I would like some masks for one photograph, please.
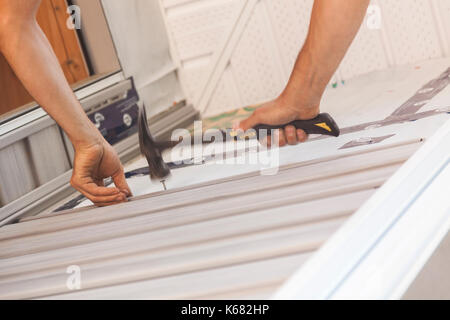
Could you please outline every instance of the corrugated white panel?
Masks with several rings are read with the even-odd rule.
[[[205,115],[216,114],[245,105],[257,103],[275,98],[287,81],[298,53],[304,42],[308,30],[313,0],[259,0],[244,27],[230,28],[237,23],[242,6],[249,1],[217,0],[212,1],[198,0],[164,0],[170,32],[181,60],[189,95]],[[450,55],[450,0],[373,0],[371,4],[380,15],[379,27],[368,27],[371,22],[366,19],[354,42],[349,50],[332,82],[349,79],[355,76],[394,65],[401,65]],[[216,63],[210,58],[224,47],[232,51],[231,55],[224,55],[229,69],[222,73],[223,78],[213,83],[214,89],[207,92],[204,86],[197,84],[204,82],[211,72],[218,72],[210,65]],[[227,42],[230,38],[229,32],[240,35],[240,39],[237,45]],[[234,81],[234,85],[229,84],[230,78]],[[202,103],[198,102],[201,95]],[[241,104],[233,105],[237,101]]]
[[[4,298],[28,298],[68,293],[64,298],[136,297],[155,298],[242,297],[254,298],[275,291],[277,285],[293,271],[282,257],[290,260],[295,255],[308,255],[319,247],[350,214],[359,207],[416,149],[419,141],[428,138],[448,117],[447,113],[419,120],[344,134],[337,138],[322,139],[280,149],[279,160],[280,170],[277,175],[261,175],[260,167],[252,164],[221,165],[212,163],[173,170],[171,178],[166,181],[169,192],[152,192],[148,177],[134,178],[146,180],[139,187],[130,179],[134,194],[151,194],[114,207],[78,209],[72,212],[45,215],[0,228],[0,295]],[[415,69],[405,72],[379,72],[366,83],[375,83],[374,90],[378,95],[378,114],[393,112],[399,104],[386,103],[396,99],[391,93],[387,93],[386,74],[392,74],[391,81],[407,79],[413,82],[399,87],[409,96],[411,88],[417,88],[426,74],[434,73],[448,64],[448,59],[437,66]],[[82,269],[82,291],[68,292],[66,267],[76,265]],[[345,144],[361,137],[382,137],[388,134],[396,134],[378,144],[370,144],[349,149],[339,149]],[[365,122],[366,113],[359,114],[350,109],[340,108],[341,117],[353,118],[356,124]],[[363,109],[376,107],[367,104],[367,95],[358,96]],[[335,99],[342,102],[347,93],[335,89]],[[227,67],[219,85],[232,75]],[[407,99],[399,91],[400,103]],[[295,259],[294,264],[303,262]],[[270,273],[270,287],[267,282]]]
[[[62,214],[29,221],[2,228],[0,247],[0,298],[32,298],[69,293],[68,298],[105,298],[113,296],[127,298],[194,298],[254,289],[256,294],[271,278],[270,285],[278,284],[289,276],[293,269],[277,258],[302,255],[306,258],[322,244],[400,165],[418,146],[415,142],[405,144],[388,146],[386,150],[373,145],[365,152],[332,159],[322,159],[315,163],[304,163],[283,167],[278,175],[268,176],[255,172],[206,185],[198,185],[161,194],[108,208],[106,221],[100,221],[102,208]],[[64,272],[67,266],[80,266],[83,291],[71,292],[67,286],[68,274]],[[355,164],[364,163],[361,158],[371,159],[367,170],[356,169]],[[298,198],[308,192],[314,194],[313,199]],[[259,264],[244,270],[239,267],[251,263]],[[295,259],[291,265],[301,264],[305,259]],[[325,168],[335,168],[331,174]],[[249,276],[252,269],[258,271]],[[322,161],[331,161],[326,166]]]
[[[71,168],[59,129],[55,124],[38,132],[28,138],[29,144],[30,154],[34,165],[34,169],[39,185],[41,185],[53,179],[66,172]]]
[[[12,201],[32,190],[36,187],[36,183],[30,161],[29,160],[29,151],[26,145],[25,141],[21,140],[3,149],[0,155],[0,206]]]

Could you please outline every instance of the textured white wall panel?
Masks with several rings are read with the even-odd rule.
[[[286,73],[289,75],[292,69],[298,54],[305,40],[308,31],[310,18],[313,2],[313,0],[286,0],[282,1],[268,0],[264,2],[266,3],[269,13],[271,22],[273,26],[274,32],[277,38],[275,43],[279,48]]]
[[[175,40],[180,59],[185,60],[190,59],[207,54],[212,54],[214,50],[219,44],[223,32],[232,22],[239,4],[237,0],[203,1],[186,2],[186,5],[166,9],[167,20],[171,28],[172,34]]]
[[[314,0],[259,0],[244,26],[235,28],[232,32],[240,37],[237,44],[229,44],[233,54],[225,56],[227,66],[220,76],[219,80],[213,83],[214,89],[207,92],[202,83],[211,76],[210,72],[217,72],[212,65],[218,62],[213,60],[214,55],[228,45],[225,39],[231,39],[229,32],[241,17],[243,5],[250,0],[161,0],[164,6],[170,33],[181,62],[184,84],[188,91],[187,95],[195,104],[199,100],[195,98],[202,96],[201,108],[204,115],[211,115],[242,106],[261,102],[275,98],[283,88],[288,79],[294,63],[307,35],[311,11]],[[395,65],[407,64],[450,55],[450,0],[371,0],[381,14],[380,28],[370,28],[366,17],[364,23],[332,81],[347,80],[356,76]]]
[[[444,43],[444,51],[447,57],[450,55],[450,0],[432,0],[432,4],[433,6],[436,19],[440,22],[439,28],[441,31],[442,42]]]
[[[281,67],[277,67],[275,60],[277,59],[276,48],[271,40],[268,36],[269,30],[265,20],[263,3],[259,2],[254,11],[231,58],[231,62],[230,66],[235,78],[238,89],[244,105],[261,102],[270,99],[280,93],[283,88],[283,79]],[[214,106],[210,106],[208,112],[209,114]]]
[[[192,101],[198,93],[200,89],[203,80],[206,74],[211,58],[210,54],[193,60],[189,60],[182,63],[182,70],[185,82],[184,85],[187,91],[186,94]]]
[[[205,77],[211,63],[214,52],[219,48],[225,37],[228,29],[233,25],[240,7],[240,0],[199,0],[195,1],[187,0],[166,0],[161,2],[166,16],[166,21],[169,29],[168,31],[174,45],[175,54],[180,59],[183,86],[186,90],[187,97],[192,101],[199,95],[204,77]]]
[[[383,26],[387,31],[393,51],[396,65],[405,64],[428,59],[442,57],[443,53],[437,30],[436,20],[433,15],[431,4],[431,0],[383,0],[379,2],[381,6],[383,15]]]
[[[219,82],[215,91],[211,99],[210,106],[211,104],[211,109],[206,110],[205,115],[209,114],[212,115],[216,114],[221,111],[230,109],[230,106],[243,105],[245,104],[241,101],[241,96],[236,85],[236,82],[233,75],[230,67],[228,66],[225,71]]]
[[[388,58],[383,41],[382,29],[370,29],[368,26],[368,22],[366,18],[340,66],[339,71],[342,79],[349,79],[355,76],[367,73],[376,70],[386,69],[389,65]]]

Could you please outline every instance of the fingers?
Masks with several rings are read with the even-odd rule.
[[[245,131],[254,127],[259,124],[276,125],[280,125],[288,123],[298,118],[298,111],[292,108],[283,107],[283,105],[279,100],[274,100],[264,104],[256,109],[250,117],[242,121],[241,122],[239,128]]]
[[[305,131],[301,130],[302,129],[298,129],[296,130],[297,136],[297,138],[299,142],[305,142],[308,138],[308,136]]]
[[[299,119],[299,114],[291,108],[282,108],[281,104],[275,100],[274,101],[267,103],[255,110],[253,114],[248,118],[233,126],[234,129],[241,129],[245,132],[259,124],[278,125],[282,125],[291,122],[292,120]],[[284,146],[287,144],[292,145],[296,145],[297,143],[306,141],[308,137],[306,133],[302,130],[298,129],[291,125],[286,127],[282,130],[279,130],[278,138],[274,137],[275,141],[278,141],[279,146]],[[261,142],[269,147],[272,147],[273,142],[270,136],[269,136]]]
[[[287,126],[285,129],[285,134],[287,142],[290,145],[295,145],[300,142],[304,142],[308,139],[308,135],[303,130],[299,129],[297,129],[293,126]]]
[[[132,196],[132,193],[130,187],[129,187],[124,174],[123,168],[121,168],[116,174],[112,176],[112,178],[116,187],[128,197]]]
[[[292,126],[288,126],[283,130],[278,130],[279,132],[278,136],[279,146],[282,147],[286,145],[286,144],[293,145],[307,141],[308,137],[308,136],[304,131],[300,129],[296,129],[296,128]],[[270,148],[272,145],[272,138],[269,134],[261,143],[265,145]]]
[[[285,132],[284,130],[278,130],[279,132],[279,146],[281,147],[285,146],[287,142]]]
[[[118,193],[114,195],[106,196],[97,196],[90,193],[83,189],[78,190],[87,198],[93,202],[96,206],[102,206],[116,204],[123,202],[126,202],[127,200],[126,196],[122,193]]]
[[[297,136],[296,129],[294,126],[290,125],[285,127],[285,132],[287,143],[290,145],[296,145],[298,141],[297,140]]]
[[[117,188],[110,188],[102,186],[98,186],[94,181],[84,183],[80,183],[76,177],[71,180],[71,185],[76,189],[81,192],[84,196],[90,200],[97,206],[102,206],[119,203],[127,201],[126,195]]]

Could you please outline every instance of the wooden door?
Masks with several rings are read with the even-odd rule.
[[[54,50],[67,79],[70,84],[86,79],[89,75],[84,56],[76,31],[67,28],[66,23],[68,17],[66,0],[42,0],[37,16],[38,22],[49,40]],[[34,101],[28,93],[17,78],[3,56],[0,53],[0,115],[10,112],[25,104]]]

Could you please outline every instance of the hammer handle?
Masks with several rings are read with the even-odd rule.
[[[258,137],[261,133],[260,130],[267,130],[267,135],[270,135],[270,130],[283,129],[288,126],[293,126],[297,129],[301,129],[308,134],[317,134],[328,135],[338,137],[340,133],[340,129],[332,117],[327,113],[320,113],[316,118],[308,120],[296,120],[284,125],[267,125],[263,124],[255,126],[254,128]]]

